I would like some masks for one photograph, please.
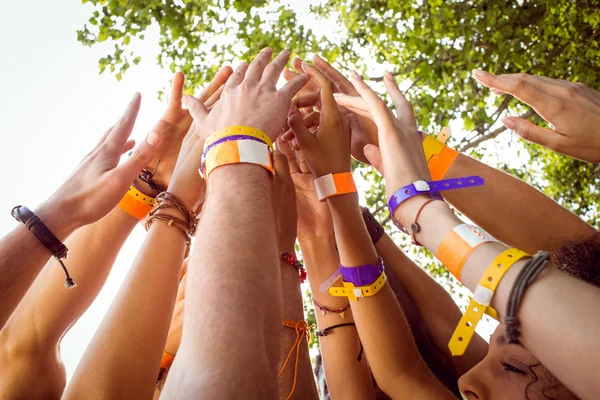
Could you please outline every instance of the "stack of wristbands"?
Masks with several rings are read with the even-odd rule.
[[[204,150],[199,169],[201,176],[207,178],[213,170],[221,166],[238,163],[246,163],[259,165],[265,168],[272,174],[274,174],[273,161],[273,144],[270,138],[263,132],[255,128],[247,126],[233,126],[219,130],[211,135],[205,142]]]
[[[426,159],[431,176],[434,181],[443,179],[450,168],[456,159],[459,153],[451,148],[446,146],[446,142],[450,136],[450,128],[444,128],[438,135],[437,139],[431,136],[427,136],[423,142],[423,147]]]
[[[345,267],[340,265],[337,271],[326,281],[321,286],[321,292],[329,292],[332,296],[341,297],[347,297],[349,300],[358,301],[359,298],[372,296],[378,293],[382,288],[387,280],[384,270],[384,266],[383,259],[380,257],[377,264],[368,264],[356,267]],[[333,284],[341,278],[343,279],[343,287],[332,287]]]

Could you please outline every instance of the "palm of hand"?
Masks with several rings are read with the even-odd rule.
[[[314,184],[314,176],[310,173],[297,172],[292,174],[292,178],[294,182],[296,190],[296,198],[298,214],[298,238],[310,236],[313,237],[327,237],[333,235],[333,224],[327,202],[319,202]]]

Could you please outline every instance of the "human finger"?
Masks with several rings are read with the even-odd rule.
[[[294,135],[300,147],[303,148],[310,146],[312,140],[314,140],[314,135],[309,131],[305,125],[304,120],[300,112],[295,108],[288,116],[288,125],[294,133]]]
[[[295,152],[296,156],[296,159],[301,173],[306,174],[311,172],[303,152],[301,148]]]
[[[385,121],[394,115],[385,103],[364,81],[356,71],[352,71],[352,83],[359,94],[369,108],[373,120],[381,119],[381,122]]]
[[[560,151],[561,146],[566,140],[565,136],[555,131],[540,127],[527,120],[516,117],[507,117],[502,120],[502,122],[506,127],[519,135],[519,136],[528,141],[539,144],[553,151]]]
[[[339,92],[351,95],[357,94],[355,89],[351,82],[347,78],[328,63],[328,62],[318,55],[315,54],[313,57],[313,62],[316,68],[320,71],[330,80],[331,80]]]
[[[217,73],[209,83],[201,92],[198,97],[201,102],[205,103],[214,96],[217,91],[220,90],[223,85],[227,83],[229,78],[233,73],[233,69],[229,66],[225,66]]]
[[[274,163],[274,167],[275,175],[283,180],[291,178],[291,172],[289,164],[288,159],[281,151],[275,150],[273,153]]]
[[[118,173],[124,178],[128,178],[132,179],[144,168],[152,161],[162,140],[162,136],[156,131],[151,131],[147,136],[143,142],[138,145],[127,159],[119,166],[117,168]]]
[[[126,109],[119,120],[115,125],[106,138],[103,145],[107,145],[119,152],[123,147],[130,135],[134,126],[141,104],[141,96],[139,93],[135,93],[132,99],[127,106]]]
[[[296,107],[301,108],[310,107],[310,108],[314,107],[321,108],[320,103],[320,93],[316,92],[311,93],[298,96],[293,99],[293,103]]]
[[[128,152],[134,148],[136,143],[134,139],[128,139],[124,146],[123,145],[122,153],[120,154],[124,154]]]
[[[406,98],[400,90],[390,73],[386,72],[384,75],[384,84],[389,95],[396,109],[397,117],[402,123],[416,126],[416,123],[413,108],[410,102]]]
[[[285,155],[288,161],[290,173],[292,174],[300,172],[296,159],[295,152],[291,148],[289,142],[285,141],[278,137],[277,142],[277,146],[280,152]]]
[[[244,81],[255,83],[260,82],[262,76],[265,68],[268,64],[272,55],[272,49],[267,47],[267,48],[262,49],[259,53],[254,59],[249,66],[245,76]]]
[[[287,50],[283,50],[276,56],[274,60],[265,67],[260,81],[262,85],[273,88],[274,89],[280,77],[283,70],[289,59],[290,54]]]
[[[169,100],[169,107],[171,108],[180,109],[182,104],[182,97],[185,80],[185,76],[183,72],[179,71],[174,74],[171,88],[171,92]]]
[[[195,119],[201,119],[205,117],[208,113],[208,109],[201,101],[190,95],[186,95],[183,99],[183,104],[188,110],[191,116]]]
[[[210,109],[213,106],[219,101],[225,88],[225,85],[222,85],[208,100],[204,102],[205,106]]]
[[[237,86],[243,82],[245,78],[249,66],[247,62],[243,61],[238,66],[228,80],[227,79],[226,87],[233,87]]]
[[[308,130],[309,129],[314,127],[318,127],[320,122],[321,114],[320,112],[314,112],[303,118],[304,122],[304,123]]]
[[[289,81],[293,79],[299,75],[299,74],[296,73],[287,68],[283,70],[283,76],[286,81]]]
[[[320,89],[320,97],[322,106],[321,110],[326,118],[340,114],[333,96],[335,87],[333,83],[322,74],[319,70],[304,61],[302,64],[303,69],[314,81]]]
[[[308,83],[309,79],[308,75],[302,74],[304,75],[299,75],[290,81],[288,81],[280,90],[279,88],[279,92],[285,95],[291,99]]]
[[[384,173],[383,165],[383,161],[379,147],[373,144],[367,144],[363,150],[364,154],[368,161],[379,173],[383,175]]]

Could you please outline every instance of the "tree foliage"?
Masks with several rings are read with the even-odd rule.
[[[475,157],[482,157],[498,151],[489,143],[506,131],[498,120],[508,114],[535,117],[535,112],[509,96],[494,97],[472,79],[470,70],[480,68],[497,74],[522,72],[586,83],[596,90],[600,89],[600,0],[314,0],[308,9],[307,1],[281,0],[82,0],[91,4],[89,21],[78,33],[78,41],[89,46],[108,41],[114,43],[114,51],[99,60],[100,73],[108,71],[120,79],[127,70],[141,61],[131,45],[136,40],[143,40],[149,27],[156,24],[160,30],[158,63],[173,70],[181,70],[187,74],[189,87],[196,87],[210,79],[220,65],[239,59],[249,59],[263,47],[270,46],[276,51],[286,49],[302,57],[312,53],[320,53],[342,71],[358,68],[374,83],[381,81],[382,71],[389,70],[398,78],[414,106],[418,122],[423,130],[435,132],[453,120],[462,121],[464,132],[453,137],[451,145]],[[507,150],[525,149],[529,159],[517,168],[508,164],[499,166],[537,187],[598,228],[600,224],[598,201],[600,189],[600,167],[561,157],[537,146],[517,144]],[[381,185],[373,185],[366,197],[370,207],[389,225]],[[369,168],[360,167],[360,172],[369,183],[380,183],[382,179]],[[430,263],[430,272],[448,283],[447,276],[439,264]]]

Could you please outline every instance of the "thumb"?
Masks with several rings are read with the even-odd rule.
[[[195,119],[201,119],[205,117],[208,113],[208,109],[206,107],[201,101],[194,97],[187,94],[183,99],[182,103],[188,110],[191,116]]]
[[[143,142],[138,145],[124,163],[117,168],[120,174],[125,178],[127,178],[132,182],[139,173],[151,162],[155,155],[162,140],[162,136],[155,131],[151,131]]]
[[[304,148],[310,145],[310,140],[315,136],[305,127],[304,119],[302,115],[296,107],[288,116],[288,124],[290,128],[294,133],[294,135],[299,144],[300,148]]]
[[[380,174],[384,174],[383,166],[383,162],[380,150],[377,146],[372,144],[368,144],[363,148],[364,154],[368,161]]]
[[[285,154],[277,150],[276,149],[273,153],[274,165],[275,175],[285,180],[291,176],[290,170],[288,162],[288,159]]]
[[[509,117],[502,120],[502,123],[509,129],[513,131],[526,140],[531,142],[536,143],[555,151],[559,149],[566,138],[561,134],[555,131],[540,127],[524,119],[516,117]]]

